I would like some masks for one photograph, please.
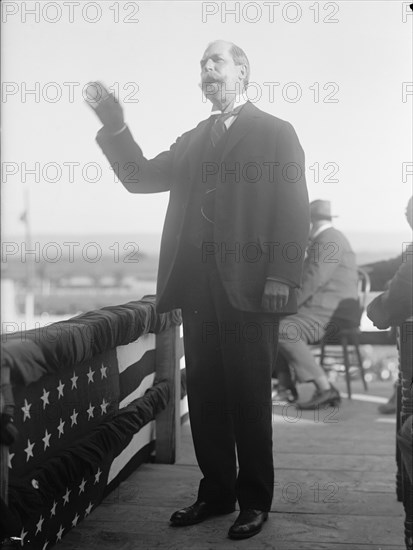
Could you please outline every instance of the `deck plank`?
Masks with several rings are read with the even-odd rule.
[[[169,526],[165,519],[171,511],[162,507],[141,509],[138,516],[131,517],[129,507],[118,506],[114,511],[96,519],[91,515],[90,519],[82,524],[67,536],[59,548],[66,550],[73,548],[87,548],[91,550],[106,550],[115,542],[121,542],[115,547],[124,549],[141,548],[181,549],[204,548],[216,549],[237,548],[259,549],[272,548],[278,549],[281,542],[297,548],[297,544],[309,544],[318,549],[320,544],[346,544],[348,549],[358,546],[381,548],[386,545],[402,549],[403,545],[402,536],[394,536],[399,526],[398,518],[383,516],[321,516],[314,514],[278,514],[272,513],[260,536],[248,541],[235,542],[227,539],[228,528],[236,517],[235,513],[227,516],[210,519],[198,525],[182,528],[174,528]],[[72,540],[69,545],[69,536]]]
[[[349,515],[379,515],[400,516],[399,506],[393,506],[395,502],[394,482],[391,478],[383,479],[381,472],[358,472],[358,477],[351,471],[334,471],[277,469],[275,473],[275,484],[272,511],[279,512]],[[172,510],[179,508],[196,499],[196,489],[199,478],[198,468],[191,466],[146,465],[142,466],[138,474],[132,476],[108,497],[106,503],[116,503],[140,507],[152,506],[164,502],[166,486],[169,492],[167,503]]]
[[[77,527],[65,535],[59,546],[62,550],[133,550],[137,549],[188,550],[242,549],[305,550],[404,550],[403,533],[404,511],[395,494],[395,424],[377,422],[377,403],[344,400],[338,412],[338,423],[322,422],[310,412],[303,413],[298,422],[290,422],[279,406],[274,408],[274,430],[275,492],[269,520],[260,534],[252,539],[237,542],[227,539],[227,531],[237,513],[215,518],[194,526],[183,528],[174,528],[169,525],[169,517],[175,510],[195,501],[200,475],[193,450],[189,424],[183,425],[180,457],[175,465],[144,464],[135,472]]]

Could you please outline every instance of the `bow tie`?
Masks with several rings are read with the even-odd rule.
[[[237,116],[240,111],[244,105],[241,105],[229,112],[222,112],[218,114],[212,114],[210,118],[216,121],[223,122],[227,119],[233,116]]]
[[[225,120],[234,116],[237,116],[239,112],[243,106],[239,106],[229,112],[210,116],[213,121],[210,133],[211,142],[213,147],[215,147],[225,133],[226,131]]]

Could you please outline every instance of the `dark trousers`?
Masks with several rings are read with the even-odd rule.
[[[185,281],[185,303],[182,307],[189,411],[194,447],[198,463],[204,477],[200,484],[198,497],[217,506],[231,507],[237,498],[241,509],[250,508],[269,511],[273,495],[273,482],[271,374],[277,351],[279,319],[276,315],[269,313],[251,313],[234,309],[229,302],[219,277],[216,264],[212,261],[198,270],[190,270],[191,281]],[[238,456],[239,472],[237,476],[236,456]]]

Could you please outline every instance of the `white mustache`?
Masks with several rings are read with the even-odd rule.
[[[199,88],[203,89],[208,86],[216,84],[221,84],[224,82],[220,80],[218,80],[202,79],[198,84]],[[213,91],[213,86],[212,88],[207,91],[211,92]]]
[[[221,83],[222,81],[220,78],[216,77],[207,76],[202,78],[201,79],[202,84],[206,84]]]

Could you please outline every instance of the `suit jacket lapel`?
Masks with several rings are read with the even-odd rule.
[[[261,113],[251,102],[247,102],[240,112],[236,119],[232,125],[222,153],[221,159],[225,158],[228,154],[236,145],[251,129],[256,120],[260,117]],[[199,172],[199,158],[202,153],[209,130],[210,119],[204,121],[202,121],[193,136],[187,149],[184,154],[189,165],[190,181],[193,181],[197,172]]]
[[[249,132],[256,121],[260,116],[260,112],[249,100],[242,109],[230,128],[230,132],[222,153],[221,160],[225,158],[229,153],[245,135]]]
[[[205,141],[207,137],[210,120],[206,119],[207,120],[201,122],[198,128],[190,142],[189,146],[185,153],[185,156],[189,165],[190,182],[194,180],[196,170],[199,171],[199,166],[198,166],[200,155],[202,154]]]

